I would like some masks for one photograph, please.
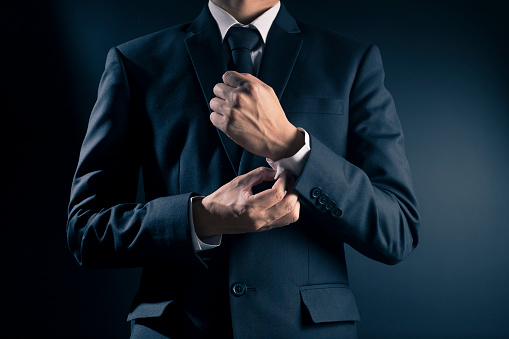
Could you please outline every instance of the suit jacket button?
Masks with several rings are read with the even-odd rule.
[[[318,187],[316,187],[312,189],[311,193],[311,197],[315,199],[319,197],[320,197],[320,196],[322,192],[322,190]]]
[[[339,208],[335,207],[337,208],[335,208],[331,211],[331,215],[336,218],[339,218],[343,213],[343,211]]]
[[[329,197],[325,194],[323,194],[319,197],[318,202],[321,205],[325,205],[329,201]]]
[[[328,211],[329,211],[333,210],[335,206],[335,202],[333,200],[329,200],[325,205],[325,209]]]
[[[231,287],[231,291],[234,296],[239,297],[245,294],[245,293],[247,289],[246,285],[241,283],[233,283]]]

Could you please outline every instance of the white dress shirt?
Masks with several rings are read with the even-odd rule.
[[[249,27],[253,29],[257,29],[261,36],[263,41],[258,48],[251,52],[251,57],[257,75],[259,70],[266,43],[267,36],[272,24],[278,13],[281,5],[279,2],[261,15],[248,25],[244,25],[240,23],[232,16],[216,4],[209,0],[208,5],[210,12],[217,23],[221,34],[226,62],[231,58],[230,51],[224,39],[229,29],[234,26]],[[276,179],[286,169],[292,172],[295,176],[299,176],[310,152],[310,145],[309,136],[307,132],[301,128],[298,129],[305,134],[305,145],[295,154],[291,157],[282,159],[275,161],[267,159],[268,164],[276,171]],[[189,215],[191,234],[193,245],[195,251],[200,251],[214,248],[220,245],[222,237],[221,235],[206,237],[200,239],[195,232],[192,211],[192,197],[189,206]]]

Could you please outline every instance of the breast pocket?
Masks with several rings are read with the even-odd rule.
[[[281,104],[285,112],[299,113],[320,114],[324,114],[343,115],[343,101],[338,99],[330,98],[314,98],[292,97],[286,97],[281,100]]]
[[[294,126],[302,128],[311,135],[317,137],[330,148],[338,154],[344,156],[346,152],[346,139],[348,135],[348,110],[345,101],[337,98],[299,97],[289,97],[282,97],[281,104],[288,119]]]

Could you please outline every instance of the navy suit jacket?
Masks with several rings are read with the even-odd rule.
[[[417,245],[419,218],[412,188],[410,169],[404,153],[403,136],[392,98],[384,86],[384,72],[378,48],[327,30],[295,21],[283,6],[271,27],[258,77],[274,89],[289,120],[309,133],[311,148],[309,157],[295,185],[302,205],[300,220],[288,226],[264,232],[223,237],[223,244],[214,250],[196,254],[191,241],[189,222],[189,200],[194,194],[207,195],[240,174],[266,164],[265,159],[244,151],[238,169],[230,161],[231,141],[210,123],[208,102],[214,96],[212,90],[226,70],[218,27],[207,8],[191,23],[177,26],[128,42],[110,50],[84,142],[72,188],[68,224],[68,245],[81,265],[89,267],[144,267],[139,291],[134,300],[129,319],[155,318],[176,304],[202,333],[212,333],[227,313],[231,316],[230,330],[237,337],[339,337],[359,316],[348,282],[343,243],[378,261],[393,265],[406,257]],[[135,203],[140,167],[142,174],[146,203]]]

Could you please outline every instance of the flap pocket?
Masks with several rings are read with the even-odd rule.
[[[285,111],[297,113],[304,113],[327,114],[336,114],[340,115],[343,114],[343,101],[341,100],[330,98],[314,98],[292,97],[283,97],[281,103],[282,106]]]
[[[311,318],[314,323],[332,322],[341,321],[360,321],[360,317],[352,291],[344,285],[336,285],[331,284],[327,285],[322,285],[304,286],[300,288],[300,292],[303,303],[310,313]]]
[[[163,301],[161,302],[145,303],[141,303],[135,306],[131,311],[128,316],[127,321],[140,318],[146,318],[157,317],[161,316],[166,308],[173,301]]]

